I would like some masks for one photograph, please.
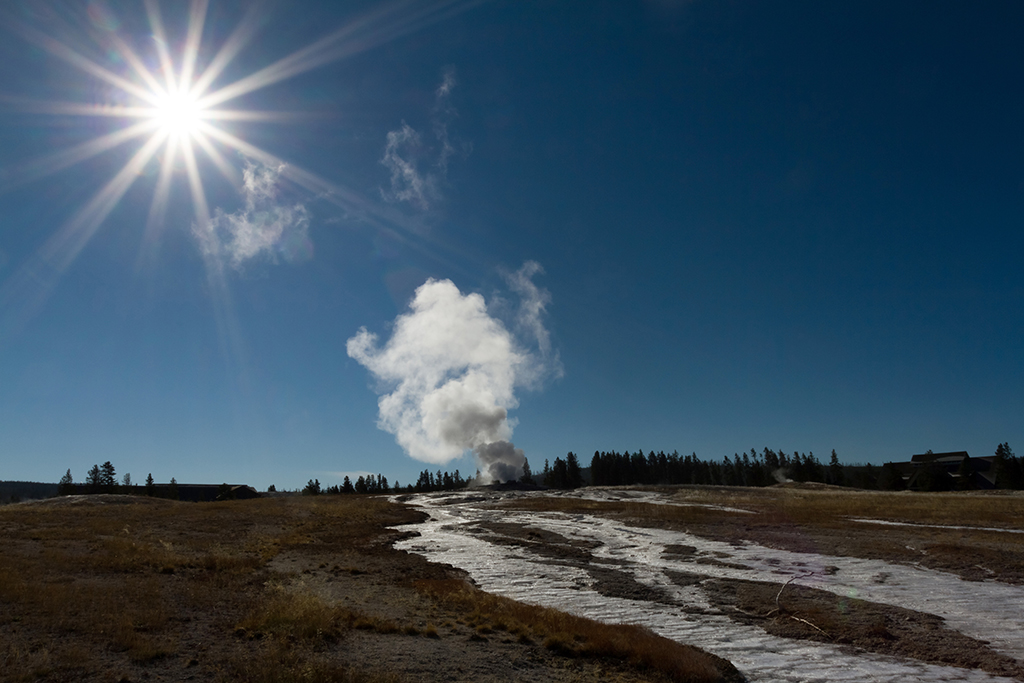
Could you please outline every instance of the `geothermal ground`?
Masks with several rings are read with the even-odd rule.
[[[822,487],[791,487],[766,490],[707,488],[649,490],[585,489],[570,494],[530,493],[434,495],[409,500],[429,512],[432,520],[417,527],[421,536],[400,542],[397,546],[464,570],[486,591],[600,620],[641,624],[668,638],[697,646],[731,661],[749,681],[982,681],[1024,677],[1024,539],[1020,523],[1024,500],[1017,495],[951,494],[881,494]]]
[[[1024,497],[1013,494],[885,494],[821,488],[775,487],[768,489],[686,488],[656,489],[582,489],[573,493],[473,491],[396,497],[326,496],[195,504],[122,496],[73,497],[0,507],[0,681],[622,681],[718,680],[727,681],[967,681],[1024,680],[1024,527]]]

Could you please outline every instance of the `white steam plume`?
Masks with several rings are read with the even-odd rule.
[[[396,317],[391,338],[381,347],[376,336],[362,327],[347,343],[348,355],[363,365],[389,390],[380,396],[378,427],[395,435],[397,443],[414,459],[436,464],[446,463],[472,448],[476,454],[483,481],[517,479],[526,457],[509,442],[514,424],[507,412],[519,405],[514,392],[518,386],[536,386],[546,374],[560,374],[557,364],[550,361],[550,342],[539,318],[545,308],[531,302],[530,296],[546,302],[548,294],[535,286],[529,278],[541,269],[535,262],[527,262],[515,276],[530,284],[517,289],[536,316],[528,328],[545,343],[534,352],[518,341],[501,321],[489,314],[483,296],[474,293],[463,295],[450,280],[429,280],[417,289],[408,311]]]

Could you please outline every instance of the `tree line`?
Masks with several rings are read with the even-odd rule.
[[[375,475],[359,476],[353,483],[349,476],[345,476],[342,483],[331,486],[322,486],[318,479],[311,479],[302,490],[303,495],[377,494],[396,493],[414,493],[461,489],[467,487],[471,481],[462,477],[458,469],[451,473],[439,470],[435,473],[425,469],[420,473],[416,483],[407,485],[403,488],[397,480],[390,486],[387,478],[379,474]]]
[[[178,487],[176,479],[172,477],[169,484],[165,489],[156,485],[151,473],[148,474],[143,486],[134,485],[130,473],[125,473],[121,479],[117,479],[115,467],[109,460],[100,465],[95,464],[88,472],[82,485],[76,484],[69,468],[61,478],[58,485],[58,495],[64,496],[78,494],[122,493],[137,494],[141,493],[148,496],[167,497],[174,499],[178,499]]]
[[[725,457],[721,460],[702,460],[694,453],[682,457],[676,450],[672,453],[595,451],[585,482],[576,454],[569,452],[565,459],[556,458],[552,466],[546,460],[540,483],[552,488],[571,489],[587,484],[599,486],[648,485],[714,485],[762,487],[786,481],[809,482],[876,490],[900,490],[906,487],[904,473],[893,461],[881,466],[842,464],[834,448],[827,463],[822,462],[812,453],[776,451],[765,447],[761,453],[752,448],[749,452]],[[931,491],[972,488],[976,466],[970,458],[963,458],[955,477],[940,463],[922,465],[914,488]],[[996,449],[992,469],[996,488],[1024,490],[1024,460],[1014,454],[1008,443],[1001,443]],[[534,483],[528,465],[521,480],[526,483]]]
[[[546,460],[542,471],[535,476],[526,460],[519,484],[573,490],[586,485],[605,486],[643,485],[714,485],[762,487],[785,481],[810,482],[877,490],[900,490],[907,487],[904,474],[896,463],[855,465],[841,463],[834,449],[827,463],[820,462],[814,453],[786,452],[765,447],[759,454],[755,449],[718,460],[703,460],[694,453],[683,456],[678,453],[595,451],[588,470],[584,470],[577,455],[570,451],[565,458],[555,458],[553,464]],[[301,491],[303,495],[415,493],[463,489],[475,480],[463,478],[458,469],[453,472],[424,469],[414,483],[403,487],[397,480],[392,484],[381,474],[360,476],[353,482],[347,475],[341,484],[324,486],[316,479],[311,479]],[[129,472],[118,480],[114,465],[108,461],[90,468],[83,484],[75,484],[69,468],[58,484],[58,495],[112,493],[128,493],[177,498],[177,481],[172,477],[169,486],[156,486],[150,472],[143,486],[133,485]],[[919,467],[914,488],[931,492],[971,487],[975,467],[969,458],[964,458],[954,478],[944,465],[936,463]],[[1024,459],[1015,455],[1007,442],[997,445],[992,470],[996,488],[1024,490]],[[272,484],[267,491],[276,491]]]

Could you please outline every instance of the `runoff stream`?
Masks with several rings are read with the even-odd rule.
[[[704,649],[731,661],[750,681],[964,681],[1012,681],[982,671],[926,663],[915,659],[880,655],[816,642],[772,636],[756,625],[740,623],[710,602],[700,585],[700,578],[784,582],[792,578],[797,584],[940,616],[947,627],[987,643],[995,652],[1024,661],[1024,587],[991,582],[967,582],[952,574],[884,561],[785,551],[748,543],[737,544],[707,539],[683,532],[633,527],[601,517],[582,514],[524,512],[494,508],[493,503],[506,497],[537,495],[525,492],[484,493],[468,491],[451,494],[423,494],[401,499],[424,510],[431,518],[415,527],[419,535],[401,540],[395,547],[465,570],[482,590],[528,603],[552,607],[604,622],[641,624],[666,637]],[[500,530],[522,528],[568,541],[566,548],[585,548],[585,559],[560,559],[526,544],[503,542]],[[624,572],[661,599],[611,597],[596,587],[603,572]],[[638,491],[590,490],[583,495],[610,500],[631,499],[651,503],[672,504],[666,495]],[[693,583],[672,580],[680,575],[695,576]]]

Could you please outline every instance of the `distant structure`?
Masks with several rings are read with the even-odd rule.
[[[995,456],[972,457],[965,451],[954,452],[914,454],[909,461],[893,463],[903,479],[906,488],[912,490],[932,490],[944,488],[936,479],[944,479],[951,489],[995,489]]]
[[[181,501],[194,502],[211,502],[225,500],[242,500],[258,498],[262,495],[249,485],[226,484],[175,484],[176,496],[170,483],[155,483],[150,492],[145,485],[136,485],[129,487],[119,486],[115,492],[118,493],[143,496],[151,493],[154,497],[163,498],[174,498]],[[75,492],[79,494],[93,493],[86,484],[75,484]]]
[[[221,500],[239,500],[259,498],[260,494],[250,485],[212,484],[176,484],[178,500],[193,502],[211,502]],[[154,484],[154,492],[157,497],[172,497],[170,484]]]

